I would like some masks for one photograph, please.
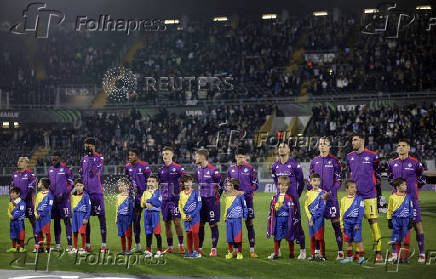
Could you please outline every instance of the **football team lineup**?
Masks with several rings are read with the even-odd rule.
[[[330,139],[321,137],[319,144],[320,155],[313,159],[310,165],[310,175],[306,183],[299,163],[290,158],[290,147],[285,141],[278,145],[279,160],[272,164],[271,173],[278,192],[268,201],[263,195],[262,208],[255,206],[254,197],[258,182],[256,171],[246,160],[246,151],[241,147],[235,151],[236,164],[231,166],[224,177],[208,161],[208,150],[202,149],[195,150],[195,162],[198,166],[193,175],[186,174],[184,168],[173,161],[174,150],[167,146],[162,149],[163,167],[154,175],[148,164],[138,158],[138,149],[130,149],[124,177],[117,181],[119,194],[109,199],[109,195],[104,195],[100,177],[104,159],[96,150],[96,138],[87,138],[84,143],[85,155],[82,159],[78,178],[74,180],[70,168],[62,163],[60,153],[54,153],[48,177],[37,179],[27,166],[27,158],[19,157],[18,171],[14,173],[11,184],[9,205],[10,233],[12,247],[7,252],[26,252],[24,218],[30,221],[35,241],[33,252],[38,254],[64,251],[69,254],[79,256],[79,264],[93,252],[91,246],[91,216],[97,216],[100,224],[101,245],[99,255],[112,254],[119,246],[111,241],[111,248],[107,244],[107,232],[117,233],[121,244],[121,250],[116,256],[141,255],[144,259],[155,260],[174,254],[182,254],[182,258],[223,257],[227,260],[244,258],[242,247],[243,231],[247,233],[249,248],[248,257],[253,259],[261,257],[273,261],[282,258],[300,261],[315,262],[336,261],[342,264],[356,262],[363,265],[370,261],[374,263],[410,263],[416,253],[417,263],[426,263],[426,251],[424,247],[424,233],[417,191],[425,182],[422,165],[414,158],[409,156],[410,144],[405,138],[398,142],[398,157],[389,164],[388,177],[395,191],[389,198],[387,220],[390,236],[382,235],[378,222],[378,199],[381,195],[377,155],[364,147],[364,137],[357,134],[352,137],[353,152],[348,154],[346,159],[350,179],[343,181],[341,162],[330,153]],[[264,232],[265,224],[267,239],[273,239],[269,254],[260,253],[255,250],[255,241],[262,237],[256,231]],[[325,231],[334,235],[336,245],[329,244],[330,252],[335,245],[335,253],[326,253]],[[210,228],[210,254],[203,249],[205,238],[207,223]],[[65,251],[61,247],[61,218],[65,226],[67,245]],[[219,253],[220,228],[228,248],[223,254]],[[161,218],[164,224],[167,246],[163,251],[161,231]],[[105,219],[114,213],[115,227],[109,230]],[[55,248],[51,246],[51,231],[50,224],[54,219]],[[416,248],[411,248],[411,228],[416,232]],[[141,228],[146,237],[146,249],[141,251]],[[261,228],[254,221],[259,211],[263,217]],[[341,198],[337,191],[343,183],[347,194]],[[310,252],[306,253],[306,235],[310,238]],[[363,219],[367,219],[371,236],[361,234],[369,234]],[[294,244],[299,245],[299,256],[294,253]],[[38,194],[33,199],[33,190],[37,184]],[[178,245],[174,245],[173,234],[176,233]],[[382,244],[389,246],[387,254],[382,248]],[[154,252],[152,248],[153,234],[156,241]],[[287,249],[281,249],[282,242],[287,242]],[[81,238],[80,248],[78,242],[79,234]],[[308,191],[302,196],[305,187]],[[334,238],[328,237],[327,243]],[[135,242],[132,248],[133,235]]]

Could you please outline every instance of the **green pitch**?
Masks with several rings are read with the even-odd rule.
[[[411,251],[416,250],[410,265],[398,265],[398,272],[387,272],[396,270],[397,266],[392,264],[382,265],[373,265],[372,235],[368,223],[364,220],[363,233],[365,248],[365,255],[370,261],[365,265],[361,266],[356,263],[350,264],[341,264],[336,261],[337,247],[330,221],[326,221],[325,231],[327,262],[321,263],[311,263],[306,260],[291,260],[287,257],[288,253],[286,242],[282,242],[282,252],[283,256],[280,260],[272,261],[266,258],[273,250],[273,241],[266,239],[266,224],[268,208],[272,193],[255,193],[255,211],[256,251],[261,258],[251,260],[248,255],[249,250],[245,225],[243,235],[243,260],[226,260],[224,256],[227,249],[225,223],[221,222],[219,227],[220,235],[218,246],[218,258],[205,257],[200,259],[185,259],[180,255],[176,254],[167,256],[157,264],[143,261],[142,257],[130,258],[130,264],[126,263],[127,258],[121,258],[110,259],[109,263],[101,259],[98,263],[96,258],[78,258],[74,255],[52,253],[48,264],[48,254],[42,254],[35,265],[35,255],[31,253],[34,241],[30,241],[27,247],[28,252],[21,254],[9,254],[4,251],[11,246],[9,238],[9,225],[6,215],[8,199],[5,195],[0,198],[0,205],[3,213],[0,222],[1,232],[0,247],[0,268],[7,269],[32,269],[45,270],[48,265],[49,270],[109,273],[122,273],[146,275],[242,277],[267,278],[288,278],[292,277],[307,278],[364,278],[385,276],[387,278],[433,278],[436,274],[436,260],[429,265],[417,265],[417,248],[414,231],[412,231]],[[425,237],[426,250],[436,250],[436,192],[421,192],[420,196]],[[120,244],[114,221],[114,208],[115,204],[113,196],[107,195],[105,204],[106,208],[108,247],[115,256],[120,250]],[[91,217],[92,231],[92,247],[95,254],[99,251],[101,240],[98,221],[97,217]],[[391,232],[387,227],[386,215],[381,215],[379,219],[379,225],[384,238],[382,248],[384,255],[390,247],[387,243]],[[211,246],[210,235],[210,229],[206,226],[206,235],[203,249],[208,254]],[[307,221],[303,210],[303,224],[306,234],[306,249],[310,255],[310,243],[308,235]],[[66,248],[65,229],[62,223],[62,246]],[[26,239],[31,235],[31,227],[26,219]],[[145,235],[141,235],[141,242],[143,250],[145,245]],[[163,248],[166,249],[166,239],[163,228]],[[295,255],[299,255],[299,246],[295,245]],[[157,242],[153,236],[153,249]],[[384,195],[388,197],[389,193],[385,191]],[[340,198],[345,194],[341,191]],[[174,237],[175,245],[178,239]],[[222,200],[222,214],[224,204]],[[54,242],[54,234],[51,241]]]

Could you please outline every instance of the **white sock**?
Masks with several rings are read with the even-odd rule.
[[[60,248],[60,244],[56,244],[56,248],[59,249]]]
[[[101,247],[102,245],[102,248],[106,248],[106,243],[102,243]]]
[[[254,248],[252,247],[250,247],[250,253],[254,252]]]
[[[90,243],[86,243],[86,247],[88,248],[92,248],[91,247]]]
[[[136,243],[136,249],[140,250],[141,248],[141,244],[140,243]]]

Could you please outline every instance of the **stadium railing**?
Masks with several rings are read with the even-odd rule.
[[[271,178],[271,174],[270,170],[271,166],[270,163],[264,162],[266,163],[250,163],[257,171],[260,179]],[[125,165],[104,165],[103,172],[102,174],[106,176],[111,175],[124,175]],[[40,176],[46,176],[48,173],[49,166],[46,167],[37,167],[31,168],[35,175]],[[10,176],[16,171],[16,167],[4,167],[0,169],[0,176]],[[214,164],[223,176],[227,170],[233,163],[221,163],[217,164]],[[180,164],[185,168],[186,172],[192,174],[198,166],[195,164],[184,164]],[[150,164],[151,169],[156,174],[158,169],[162,166],[162,164]],[[77,175],[79,172],[80,166],[72,166],[71,168],[73,175]]]
[[[177,101],[175,100],[162,100],[156,99],[156,101],[115,104],[108,104],[104,107],[107,109],[118,109],[136,107],[188,106],[205,105],[235,105],[256,104],[275,103],[279,104],[288,103],[301,103],[300,96],[295,97],[278,97],[258,98],[226,99],[202,100]],[[365,101],[377,99],[412,99],[416,100],[419,99],[434,98],[436,95],[436,91],[417,91],[415,92],[397,92],[389,93],[383,92],[353,93],[334,94],[312,95],[306,100],[303,102],[332,102],[361,101]],[[63,104],[10,104],[9,109],[36,109],[59,108],[70,108],[75,106],[71,104],[61,103]]]

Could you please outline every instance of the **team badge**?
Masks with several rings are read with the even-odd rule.
[[[408,165],[409,168],[413,166],[412,165],[410,162]]]

